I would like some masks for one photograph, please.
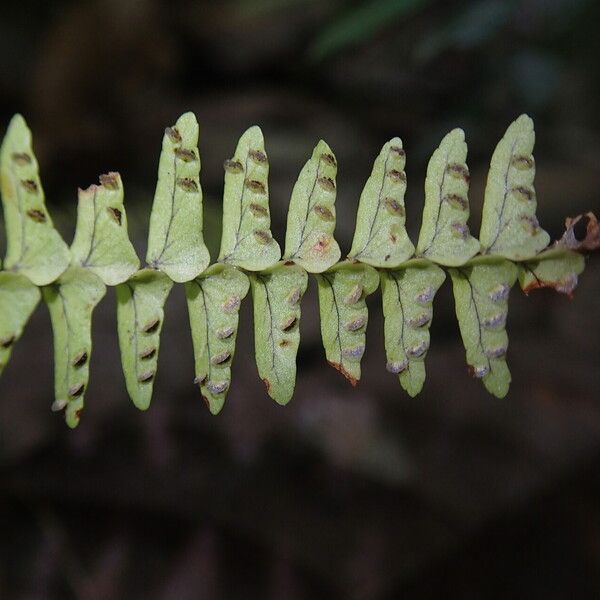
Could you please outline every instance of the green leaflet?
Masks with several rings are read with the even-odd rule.
[[[268,179],[269,167],[268,158],[265,151],[263,135],[259,127],[253,126],[242,135],[239,141],[233,158],[225,161],[224,165],[225,173],[222,240],[218,260],[252,271],[259,271],[274,265],[281,258],[281,249],[272,236],[270,226]]]
[[[191,111],[182,115],[173,127],[166,128],[163,139],[158,172],[158,179],[150,221],[148,248],[146,260],[151,267],[163,271],[175,282],[185,282],[191,280],[205,270],[209,264],[210,257],[203,238],[203,225],[202,192],[199,179],[201,165],[198,148],[199,127],[195,116]]]
[[[550,237],[539,225],[536,215],[536,193],[533,185],[535,173],[535,162],[532,154],[535,140],[533,121],[526,115],[522,115],[508,127],[504,136],[497,146],[492,157],[486,185],[480,234],[482,253],[496,255],[512,260],[524,260],[534,256],[548,245]]]
[[[240,303],[249,291],[248,277],[236,268],[226,265],[218,264],[210,267],[201,276],[186,284],[186,293],[194,348],[196,376],[195,383],[199,384],[204,398],[212,414],[218,414],[223,407],[231,379],[231,364],[234,358]]]
[[[340,259],[341,251],[333,236],[336,220],[335,210],[337,161],[329,146],[322,139],[314,149],[312,155],[301,171],[292,192],[288,214],[284,258],[295,262],[311,273],[320,273],[325,271]]]
[[[91,335],[91,322],[93,310],[105,294],[106,288],[100,278],[93,273],[80,267],[70,267],[55,283],[43,288],[44,299],[48,306],[54,335],[55,380],[55,401],[52,408],[57,411],[66,408],[66,422],[71,429],[78,425],[84,402],[84,396],[89,376],[89,362],[92,350]]]
[[[475,377],[481,378],[487,390],[498,398],[502,398],[507,394],[511,377],[506,361],[508,338],[505,327],[508,310],[508,298],[510,290],[517,278],[517,266],[509,261],[491,257],[477,257],[459,269],[450,269],[454,292],[456,312],[463,341],[466,351],[467,362]]]
[[[380,270],[384,317],[385,321],[384,328],[385,343],[388,371],[399,374],[399,379],[402,386],[413,398],[422,390],[426,375],[424,362],[430,343],[429,329],[433,315],[432,303],[436,293],[446,278],[444,271],[436,265],[424,259],[414,259],[405,263],[395,270]]]
[[[538,254],[534,260],[524,262],[519,264],[519,283],[525,293],[537,288],[548,287],[565,294],[571,295],[578,283],[578,277],[583,271],[585,267],[585,258],[576,252],[560,246],[556,246]]]
[[[365,348],[368,311],[365,298],[376,290],[379,284],[379,277],[377,271],[368,265],[343,261],[334,266],[326,272],[317,275],[322,337],[328,362],[348,379],[352,385],[356,385],[361,375],[360,364]]]
[[[67,269],[70,261],[70,254],[67,246],[55,228],[45,205],[44,193],[39,177],[37,161],[32,149],[31,133],[22,115],[15,115],[11,121],[0,150],[0,176],[2,197],[7,234],[7,251],[4,268],[27,276],[36,285],[41,286],[51,283]]]
[[[100,185],[93,185],[85,190],[79,189],[77,226],[71,252],[73,263],[81,266],[95,273],[106,285],[113,286],[124,282],[139,268],[140,262],[128,235],[127,218],[123,202],[123,187],[119,173],[110,173],[100,176]]]
[[[249,274],[254,306],[255,346],[256,361],[259,374],[266,386],[269,396],[282,405],[287,404],[293,395],[296,378],[296,359],[300,338],[299,324],[301,315],[300,302],[307,288],[308,276],[305,270],[297,265],[280,262],[265,272]]]
[[[429,161],[425,185],[425,202],[420,233],[416,251],[417,255],[425,257],[436,263],[447,266],[460,266],[479,251],[479,242],[471,236],[467,222],[469,215],[468,191],[469,187],[469,171],[466,164],[467,146],[462,129],[454,129],[445,136]]]
[[[0,272],[0,375],[8,362],[14,345],[20,338],[24,328],[40,299],[41,295],[39,289],[35,286],[25,277],[19,274],[7,272]]]
[[[359,203],[355,233],[349,257],[377,267],[395,268],[412,256],[415,249],[405,229],[405,216],[404,197],[406,189],[405,156],[401,139],[396,137],[385,144],[374,163],[372,172],[362,192]]]
[[[122,364],[128,392],[135,406],[141,410],[146,410],[150,405],[158,361],[160,339],[164,318],[164,305],[173,285],[172,281],[162,272],[145,269],[135,274],[130,280],[117,287],[117,311],[118,333]]]

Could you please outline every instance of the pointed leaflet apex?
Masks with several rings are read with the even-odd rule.
[[[341,251],[333,235],[336,221],[335,202],[337,189],[336,185],[337,161],[329,146],[321,139],[309,159],[301,171],[292,192],[288,214],[284,258],[295,262],[311,273],[319,273],[325,271],[339,260]]]
[[[27,277],[36,285],[45,285],[53,281],[65,271],[70,261],[69,249],[56,230],[45,204],[44,194],[38,171],[38,164],[32,149],[31,133],[21,115],[15,115],[11,121],[0,150],[0,177],[2,197],[7,234],[7,251],[4,268],[8,270],[21,273]]]
[[[433,316],[432,304],[435,295],[447,276],[441,268],[424,259],[414,259],[405,263],[395,270],[380,270],[385,326],[384,330],[387,364],[387,368],[390,372],[398,374],[402,387],[414,398],[421,390],[425,380],[425,370],[424,361],[429,347],[430,339],[429,329]]]
[[[233,158],[224,162],[225,178],[223,205],[223,226],[220,252],[218,260],[252,271],[258,271],[274,265],[281,257],[280,247],[272,235],[270,229],[269,195],[268,182],[269,165],[261,129],[254,125],[242,135],[239,141]]]
[[[43,295],[50,313],[54,338],[55,382],[55,402],[53,406],[60,409],[66,408],[65,421],[72,428],[77,426],[84,403],[84,396],[89,376],[89,363],[92,348],[91,335],[91,325],[92,313],[95,307],[105,294],[106,288],[100,278],[93,273],[80,267],[70,267],[55,283],[43,288]]]
[[[508,128],[504,136],[497,146],[492,157],[485,192],[480,235],[482,253],[496,255],[512,260],[525,260],[534,256],[547,246],[550,240],[549,235],[540,227],[536,217],[536,195],[534,187],[535,162],[532,154],[535,140],[533,121],[526,115],[521,115]]]
[[[401,139],[396,137],[385,144],[374,163],[372,172],[361,194],[354,237],[349,257],[377,267],[394,268],[409,258],[414,252],[414,247],[407,234],[405,227],[404,195],[406,190],[405,157]]]
[[[287,404],[291,398],[294,390],[296,377],[296,359],[300,338],[299,324],[301,315],[300,301],[306,290],[308,279],[307,272],[298,265],[280,262],[275,266],[263,272],[249,274],[254,305],[255,345],[256,361],[260,377],[266,384],[268,393],[278,404]]]
[[[439,264],[447,266],[460,266],[479,251],[479,243],[470,233],[467,223],[469,212],[468,194],[470,177],[468,168],[466,164],[467,150],[463,129],[454,129],[445,136],[429,161],[425,186],[425,204],[423,213],[422,224],[416,251],[417,255],[425,257]]]
[[[119,343],[127,390],[135,406],[142,410],[146,410],[150,404],[159,355],[160,335],[164,320],[164,312],[163,308],[173,284],[165,274],[148,269],[144,269],[135,274],[131,279],[117,288],[117,314]]]
[[[328,362],[348,379],[352,385],[356,385],[361,375],[360,364],[365,348],[368,311],[365,298],[376,290],[379,284],[379,276],[375,269],[367,265],[343,261],[334,266],[326,272],[317,275],[322,337]]]
[[[78,217],[75,235],[71,250],[73,262],[91,271],[100,277],[106,285],[117,285],[127,280],[139,267],[140,262],[128,237],[127,218],[123,202],[123,187],[119,173],[109,173],[100,177],[100,185],[93,185],[85,190],[79,190]]]
[[[501,398],[507,394],[511,378],[506,361],[508,339],[505,328],[508,310],[508,298],[510,290],[517,278],[517,266],[513,263],[496,257],[476,257],[460,269],[450,269],[454,292],[456,313],[462,338],[466,351],[467,362],[473,375],[481,379],[487,390],[496,397]]]
[[[218,264],[210,267],[201,276],[186,284],[186,294],[194,349],[196,376],[195,381],[199,386],[212,414],[217,414],[223,407],[231,379],[231,364],[234,358],[240,303],[249,291],[248,277],[236,268],[226,265]]]
[[[206,269],[210,261],[209,254],[204,242],[203,233],[202,193],[199,178],[201,164],[198,148],[199,127],[194,114],[189,112],[181,116],[174,126],[166,128],[163,139],[158,172],[158,179],[150,221],[147,261],[151,267],[163,271],[175,282],[183,282],[190,281]]]

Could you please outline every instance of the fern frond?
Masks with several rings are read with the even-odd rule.
[[[268,179],[269,164],[261,129],[252,126],[240,138],[234,156],[225,161],[223,234],[218,262],[212,266],[204,243],[198,125],[193,113],[186,113],[165,131],[150,225],[146,268],[142,268],[127,233],[122,181],[118,172],[100,176],[100,184],[80,190],[76,234],[70,250],[54,228],[45,203],[29,129],[20,115],[13,117],[0,151],[0,177],[7,236],[7,253],[0,276],[0,374],[42,294],[49,309],[54,335],[56,410],[65,410],[68,426],[77,426],[88,386],[92,312],[110,286],[117,286],[118,335],[126,387],[136,407],[148,409],[157,371],[164,306],[174,282],[185,284],[195,360],[195,380],[212,414],[220,413],[229,391],[241,303],[251,288],[253,298],[256,365],[269,395],[282,406],[290,401],[295,387],[302,299],[311,273],[317,281],[323,344],[327,360],[355,386],[360,378],[368,321],[367,296],[382,288],[387,368],[412,397],[423,388],[435,294],[450,274],[458,321],[470,371],[494,396],[505,397],[512,379],[506,362],[508,339],[506,330],[509,292],[517,280],[525,293],[544,286],[571,295],[586,264],[578,249],[592,250],[600,245],[596,218],[588,213],[588,233],[584,242],[574,241],[573,232],[549,248],[549,235],[538,225],[534,187],[533,122],[524,114],[511,124],[492,157],[484,200],[480,242],[469,233],[467,146],[463,131],[457,128],[445,136],[428,164],[422,225],[416,249],[405,229],[405,151],[399,137],[385,143],[360,196],[355,233],[348,259],[340,261],[341,251],[335,239],[337,158],[324,140],[318,142],[294,185],[288,213],[284,258],[271,232]],[[572,230],[578,218],[567,220]]]

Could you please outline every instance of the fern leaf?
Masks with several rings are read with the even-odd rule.
[[[158,180],[150,220],[147,261],[150,266],[164,272],[175,282],[185,282],[191,280],[205,270],[209,264],[210,257],[203,238],[203,218],[202,191],[199,179],[201,164],[198,148],[199,127],[194,114],[189,112],[182,115],[173,126],[166,129],[163,139],[158,172]]]
[[[333,235],[336,222],[335,202],[337,189],[336,179],[337,171],[337,161],[329,146],[321,139],[314,149],[312,155],[301,171],[292,192],[288,214],[284,258],[295,262],[311,273],[320,273],[325,271],[340,259],[341,251]]]
[[[225,178],[223,205],[223,227],[219,261],[238,266],[250,271],[259,271],[275,265],[282,255],[278,242],[272,237],[270,229],[269,195],[268,182],[269,165],[261,129],[255,126],[247,130],[240,138],[233,158],[224,162]]]
[[[445,136],[429,161],[425,185],[425,202],[421,227],[416,252],[418,256],[425,257],[432,261],[445,266],[460,266],[479,251],[479,243],[470,233],[467,223],[470,212],[468,198],[470,176],[466,162],[467,150],[464,133],[461,129],[454,129]]]
[[[534,256],[547,246],[550,240],[549,236],[539,225],[536,215],[536,195],[534,187],[535,162],[532,154],[535,140],[533,121],[526,115],[522,115],[508,127],[504,136],[497,146],[492,157],[486,185],[480,234],[482,253],[496,255],[512,260],[525,260]]]
[[[322,337],[328,363],[342,373],[354,387],[361,377],[360,363],[365,350],[366,330],[368,319],[368,310],[365,298],[376,290],[379,284],[379,276],[375,269],[367,265],[343,261],[334,266],[326,272],[317,275]]]
[[[412,256],[415,249],[405,229],[405,214],[404,197],[406,189],[405,156],[401,139],[396,137],[385,144],[374,163],[372,172],[361,194],[358,210],[355,233],[349,258],[377,267],[395,268]]]
[[[14,346],[21,336],[25,326],[40,300],[41,295],[39,289],[35,286],[25,277],[19,274],[7,272],[0,272],[0,375],[8,362]]]
[[[481,379],[487,390],[496,397],[501,398],[507,394],[511,379],[506,360],[508,341],[506,326],[509,293],[517,278],[517,268],[514,263],[494,257],[477,257],[459,269],[450,269],[454,292],[456,313],[462,338],[466,351],[467,362],[473,375]]]
[[[519,273],[518,277],[521,287],[526,294],[537,288],[548,287],[565,294],[571,295],[578,283],[578,277],[583,271],[585,267],[585,260],[583,256],[566,248],[556,246],[540,253],[532,260],[519,263]]]
[[[77,226],[71,252],[73,263],[81,266],[95,273],[107,285],[114,286],[126,281],[136,272],[141,265],[128,235],[127,218],[123,202],[123,187],[119,173],[110,173],[100,176],[100,185],[93,185],[85,190],[79,190]]]
[[[383,304],[385,345],[388,371],[398,374],[401,385],[413,398],[422,390],[426,375],[424,362],[430,343],[429,329],[433,316],[432,304],[436,293],[446,278],[444,271],[436,265],[424,259],[414,259],[405,263],[395,270],[380,270]]]
[[[106,288],[100,278],[93,273],[80,267],[70,267],[55,283],[43,288],[43,296],[49,310],[54,337],[55,383],[55,400],[52,408],[57,411],[64,409],[67,425],[72,428],[78,425],[84,402],[84,395],[87,387],[89,375],[89,362],[92,350],[91,333],[91,322],[93,310],[105,294]]]
[[[144,268],[130,279],[117,287],[117,314],[119,345],[127,390],[135,406],[141,410],[146,410],[150,405],[157,368],[161,333],[164,320],[164,305],[173,285],[172,281],[163,273]]]
[[[186,293],[194,348],[196,376],[195,383],[199,385],[203,396],[212,414],[219,413],[224,404],[231,380],[231,365],[234,357],[241,300],[247,295],[249,288],[248,277],[237,269],[228,265],[218,264],[210,267],[201,276],[186,284]]]
[[[68,247],[54,227],[51,217],[46,207],[44,193],[40,180],[37,161],[32,148],[31,132],[22,116],[16,114],[11,121],[0,150],[0,177],[2,197],[7,234],[7,251],[4,268],[11,271],[22,273],[38,286],[49,284],[60,276],[68,267],[70,260]]]
[[[256,361],[260,377],[265,384],[270,397],[283,406],[288,403],[293,394],[296,378],[296,359],[300,338],[299,324],[301,315],[300,302],[307,288],[308,278],[307,272],[298,265],[280,262],[274,267],[262,272],[249,274],[253,298],[254,310],[255,344]]]

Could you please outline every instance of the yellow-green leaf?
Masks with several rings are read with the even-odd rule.
[[[11,121],[0,150],[0,179],[5,221],[7,233],[7,251],[4,269],[21,273],[30,279],[35,285],[42,286],[56,280],[68,267],[70,260],[68,247],[54,227],[51,217],[46,207],[44,194],[39,175],[37,161],[32,148],[31,133],[21,115],[15,115]]]
[[[64,409],[67,425],[72,428],[78,425],[84,404],[84,397],[89,377],[89,363],[92,351],[91,324],[93,310],[105,294],[106,288],[101,279],[92,272],[80,267],[70,267],[55,283],[43,288],[43,296],[49,310],[54,337],[55,382],[55,399],[52,409],[58,411]]]
[[[218,264],[210,267],[201,276],[186,284],[186,292],[193,342],[196,374],[195,383],[199,385],[203,396],[212,414],[217,414],[222,409],[231,382],[231,365],[234,357],[240,305],[243,298],[247,295],[249,288],[248,277],[237,269],[228,265]]]
[[[164,320],[164,305],[173,285],[172,281],[162,272],[145,269],[135,274],[132,278],[117,287],[117,311],[118,333],[122,364],[128,392],[135,406],[144,411],[149,407],[151,401],[153,386],[157,370],[161,332]]]
[[[536,216],[536,194],[534,186],[535,168],[533,153],[535,138],[533,122],[527,115],[522,115],[508,127],[504,136],[497,146],[492,157],[486,185],[480,234],[482,253],[496,255],[512,260],[525,260],[534,256],[547,246],[550,240],[549,235],[540,226]]]
[[[583,271],[585,267],[585,259],[581,254],[558,245],[557,246],[544,251],[537,255],[534,260],[527,261],[519,264],[519,283],[526,294],[534,289],[547,287],[568,295],[572,294],[578,282],[578,277]]]
[[[379,276],[375,269],[367,265],[345,261],[337,264],[326,272],[317,275],[322,338],[328,362],[345,376],[352,385],[356,385],[361,375],[360,363],[365,350],[366,330],[368,319],[368,310],[365,298],[376,290],[379,284]]]
[[[126,281],[139,267],[140,263],[128,235],[127,217],[123,202],[123,185],[119,174],[115,172],[100,176],[100,185],[93,185],[85,190],[79,190],[77,226],[71,252],[73,263],[92,271],[107,285],[114,286]]]
[[[467,362],[473,375],[481,379],[487,390],[498,398],[502,398],[507,394],[511,379],[510,372],[506,363],[506,354],[508,346],[508,337],[506,331],[509,293],[517,278],[517,266],[513,263],[496,257],[476,257],[459,269],[450,269],[454,292],[456,313],[466,353]]]
[[[210,257],[203,238],[203,200],[199,177],[201,165],[198,147],[199,127],[195,116],[191,111],[182,115],[173,126],[166,129],[163,139],[158,172],[158,179],[150,221],[147,261],[150,266],[164,272],[175,282],[188,282],[204,271],[209,265]]]
[[[293,395],[296,378],[296,359],[300,338],[299,324],[301,315],[300,302],[306,290],[308,279],[306,271],[298,265],[280,262],[274,267],[262,272],[249,274],[253,298],[254,310],[255,354],[259,374],[266,386],[269,396],[280,404],[287,404]]]
[[[433,298],[447,276],[441,268],[424,259],[413,259],[403,264],[396,270],[380,270],[384,318],[384,331],[387,362],[387,370],[398,375],[402,387],[414,398],[422,389],[426,375],[424,362],[430,345],[430,337],[429,330],[433,316]]]
[[[349,257],[376,267],[395,268],[412,256],[415,249],[405,229],[405,214],[404,197],[406,189],[405,154],[401,139],[396,137],[385,144],[374,163],[372,172],[361,194],[358,210],[355,233]]]
[[[279,245],[272,235],[270,229],[269,193],[268,182],[269,165],[261,129],[254,125],[242,135],[239,141],[233,158],[226,160],[224,164],[225,176],[223,207],[223,225],[219,261],[238,266],[250,271],[259,271],[274,265],[282,257]]]
[[[429,161],[425,185],[425,202],[420,233],[416,251],[417,255],[446,266],[460,266],[479,251],[479,242],[471,235],[467,223],[470,211],[468,197],[470,176],[466,162],[467,146],[462,129],[454,129],[445,136]]]
[[[284,258],[295,262],[311,273],[319,273],[325,271],[340,259],[341,251],[334,237],[336,218],[335,202],[337,189],[336,179],[337,169],[337,161],[329,146],[322,139],[314,149],[312,155],[303,168],[293,189],[288,212],[285,249]]]
[[[0,375],[7,364],[14,346],[21,336],[24,328],[41,297],[39,289],[35,286],[25,277],[19,274],[7,272],[0,272]]]

